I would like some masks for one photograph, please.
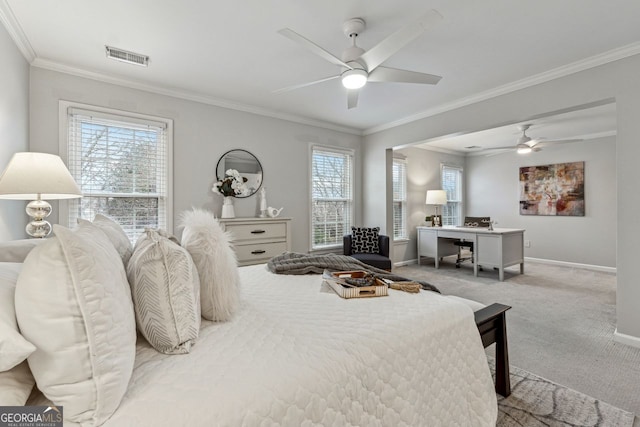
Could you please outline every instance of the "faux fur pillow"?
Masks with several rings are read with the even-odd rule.
[[[208,320],[219,321],[225,321],[230,319],[237,307],[239,300],[239,279],[236,255],[230,245],[230,237],[222,228],[215,217],[209,211],[195,209],[183,213],[181,219],[181,225],[184,229],[182,235],[182,245],[190,253],[198,271],[200,282],[200,296],[202,317]]]

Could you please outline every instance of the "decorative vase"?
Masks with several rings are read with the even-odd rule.
[[[231,218],[235,218],[235,215],[233,201],[234,197],[230,196],[225,196],[222,208],[222,211],[221,218],[226,219]]]

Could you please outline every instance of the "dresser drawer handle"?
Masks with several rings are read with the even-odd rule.
[[[251,231],[251,234],[261,234],[267,232],[264,230],[255,230]]]
[[[263,254],[267,251],[263,250],[255,250],[250,253],[257,255],[258,254]]]

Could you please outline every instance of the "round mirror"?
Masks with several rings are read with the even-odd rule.
[[[216,177],[219,182],[226,177],[226,171],[230,169],[237,170],[242,177],[246,179],[246,185],[249,190],[249,194],[242,196],[234,196],[240,198],[250,197],[258,191],[262,184],[263,174],[262,166],[256,157],[248,151],[239,149],[229,151],[222,155],[216,166]]]

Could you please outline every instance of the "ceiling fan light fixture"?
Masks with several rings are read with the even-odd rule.
[[[364,86],[367,82],[368,74],[365,70],[361,69],[350,69],[342,73],[341,80],[344,87],[348,89],[358,89]]]
[[[531,147],[525,144],[518,144],[517,147],[517,153],[520,154],[527,154],[533,152],[532,147]]]

